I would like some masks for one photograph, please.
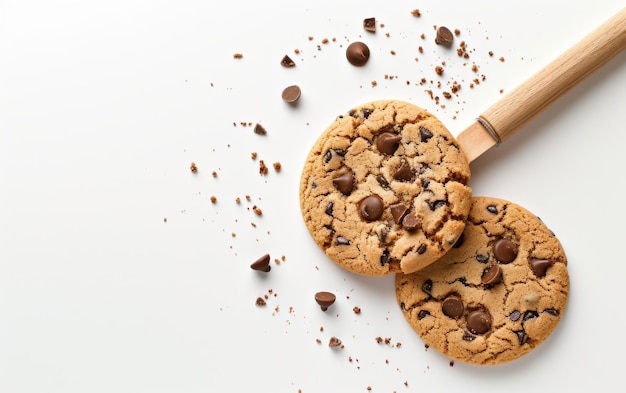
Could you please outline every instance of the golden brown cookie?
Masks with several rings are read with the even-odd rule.
[[[459,242],[441,259],[416,273],[396,275],[396,292],[398,302],[405,317],[427,345],[456,360],[476,364],[499,364],[516,359],[540,345],[551,333],[561,320],[568,299],[569,281],[566,256],[560,242],[538,217],[518,205],[497,198],[475,197],[473,201],[467,224]]]
[[[470,178],[469,164],[454,138],[438,119],[423,109],[407,102],[388,100],[368,103],[353,109],[336,119],[322,134],[312,148],[305,162],[300,182],[300,201],[302,214],[307,227],[315,242],[332,260],[345,269],[362,275],[379,276],[397,272],[411,273],[430,264],[448,251],[461,235],[471,203],[471,190],[467,185]]]

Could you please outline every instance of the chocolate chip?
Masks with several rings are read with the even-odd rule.
[[[400,166],[395,172],[392,177],[397,180],[404,181],[408,181],[412,180],[413,177],[413,173],[409,164],[407,160],[403,159],[402,158],[400,165]]]
[[[357,66],[362,66],[366,64],[369,58],[370,54],[369,47],[365,43],[357,41],[349,45],[346,50],[346,58],[352,65]]]
[[[385,226],[381,226],[383,227],[378,227],[377,232],[378,237],[380,242],[383,243],[383,244],[388,242],[389,228]]]
[[[446,201],[442,200],[439,200],[429,203],[429,206],[432,211],[434,211],[437,209],[446,205]]]
[[[521,317],[521,315],[520,311],[516,310],[514,310],[509,316],[510,319],[515,322],[516,321]]]
[[[457,240],[455,242],[453,246],[453,248],[459,248],[463,245],[465,238],[464,233],[461,233],[461,234]]]
[[[422,142],[427,142],[433,136],[432,132],[428,129],[422,126],[419,129],[420,137]]]
[[[270,256],[269,254],[265,254],[250,265],[250,267],[254,270],[265,272],[269,272],[271,270],[270,261]]]
[[[408,211],[409,207],[406,204],[402,203],[398,203],[390,206],[390,211],[395,223],[400,224],[405,215]]]
[[[378,219],[381,217],[384,210],[383,200],[377,195],[370,195],[360,201],[359,206],[359,212],[362,218],[368,221],[373,221]]]
[[[412,231],[418,228],[421,224],[421,220],[412,212],[411,212],[407,214],[406,214],[404,218],[402,220],[402,227],[408,231]],[[422,254],[425,250],[426,247],[423,243],[418,249],[418,254]],[[422,248],[423,246],[423,250],[421,253]]]
[[[543,311],[553,316],[557,316],[559,315],[559,311],[553,308],[548,308]]]
[[[517,245],[510,240],[504,238],[500,238],[494,243],[493,248],[493,252],[496,259],[502,263],[507,264],[513,261],[517,257],[518,249]]]
[[[341,236],[338,236],[336,241],[336,245],[350,245],[350,241],[347,239]]]
[[[382,132],[376,139],[376,145],[379,151],[384,154],[391,155],[396,151],[402,138],[401,135],[394,134],[387,132]]]
[[[527,321],[531,319],[537,318],[539,315],[537,311],[531,310],[527,310],[523,315],[523,321]]]
[[[367,18],[363,20],[363,26],[366,31],[371,32],[375,32],[376,30],[376,19],[374,18]]]
[[[418,313],[418,320],[420,320],[432,314],[427,310],[420,310]]]
[[[333,179],[333,183],[340,192],[345,195],[349,195],[354,187],[354,176],[351,171],[344,174]]]
[[[330,216],[334,215],[333,214],[334,203],[331,200],[330,203],[329,201],[325,210],[325,213]]]
[[[502,278],[502,271],[499,265],[493,265],[484,272],[481,278],[481,284],[488,286],[492,286],[501,282]]]
[[[430,184],[431,180],[427,178],[423,178],[425,179],[422,179],[422,181],[421,185],[423,189],[427,189]]]
[[[475,257],[478,262],[481,263],[486,263],[488,262],[490,257],[489,254],[477,254]]]
[[[432,280],[428,279],[422,284],[421,289],[423,289],[421,290],[427,294],[432,296],[432,290],[433,284]]]
[[[469,313],[466,320],[467,326],[470,332],[476,334],[483,334],[487,332],[491,327],[492,322],[491,317],[488,313],[482,310],[477,310]]]
[[[519,345],[523,345],[524,344],[528,341],[528,337],[527,333],[523,330],[518,330],[520,331],[514,331],[514,332],[516,335],[517,336]]]
[[[442,303],[442,310],[443,314],[451,318],[456,319],[463,315],[464,309],[464,305],[460,297],[455,295],[451,295],[446,298]]]
[[[548,260],[542,259],[533,258],[529,261],[531,269],[536,277],[544,277],[546,274],[547,270],[552,264],[552,262]]]
[[[315,300],[320,306],[322,311],[327,311],[328,307],[329,307],[335,302],[336,298],[336,297],[333,293],[329,292],[321,291],[323,292],[317,292],[315,295]]]
[[[497,214],[498,212],[498,210],[496,206],[494,205],[490,205],[488,206],[487,207],[487,211],[493,214]]]
[[[377,175],[376,178],[377,181],[381,187],[388,190],[390,187],[388,182],[384,176],[382,175]]]
[[[424,254],[427,248],[427,246],[426,245],[422,243],[417,249],[417,252],[419,255]]]
[[[296,85],[292,85],[285,88],[282,93],[282,100],[287,103],[295,103],[300,98],[301,94],[301,90],[299,86]]]
[[[437,30],[435,41],[436,44],[441,45],[450,46],[452,43],[454,38],[453,34],[448,28],[444,26],[440,26]]]
[[[287,55],[283,55],[285,56],[281,59],[280,64],[284,67],[288,68],[295,67],[296,65],[294,61]]]
[[[361,115],[366,119],[370,118],[369,117],[373,112],[373,110],[372,109],[368,109],[364,108],[365,109],[361,109]]]
[[[380,258],[381,267],[391,262],[391,259],[389,250],[385,249],[382,254]]]

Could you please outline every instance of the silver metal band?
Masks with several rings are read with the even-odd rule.
[[[480,117],[476,118],[476,120],[481,124],[492,137],[496,142],[498,146],[502,142],[500,137],[496,132],[486,120]]]

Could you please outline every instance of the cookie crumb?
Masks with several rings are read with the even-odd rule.
[[[282,167],[282,164],[280,162],[277,162],[273,163],[274,170],[277,172],[280,172]]]
[[[263,160],[260,160],[259,163],[259,173],[262,175],[267,175],[269,171],[267,166],[266,165]]]
[[[266,301],[261,297],[257,297],[256,301],[255,302],[256,305],[261,307],[266,305]]]
[[[419,9],[415,9],[411,11],[411,15],[415,16],[416,17],[420,17],[421,15],[421,11]]]
[[[343,348],[342,341],[338,338],[334,336],[329,339],[329,347],[336,348],[334,347],[339,347]]]
[[[217,203],[217,197],[213,195],[210,198],[211,203],[213,203],[213,204]]]
[[[195,173],[198,171],[197,164],[196,166],[195,162],[191,162],[190,167],[191,172]]]
[[[357,306],[355,306],[354,308],[353,306],[353,311],[355,314],[359,314],[361,313],[361,309]]]
[[[256,123],[256,124],[254,128],[254,133],[258,134],[259,135],[265,135],[267,134],[267,130],[259,123]]]
[[[236,59],[240,59],[243,58],[243,54],[241,53],[236,53],[232,56]]]

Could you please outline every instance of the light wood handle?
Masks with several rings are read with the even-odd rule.
[[[573,87],[626,48],[626,7],[549,64],[521,85],[517,87],[480,115],[478,121],[459,134],[458,139],[470,162],[495,145],[500,141],[505,141],[537,115],[547,108]],[[497,135],[492,135],[487,131],[493,131]]]

